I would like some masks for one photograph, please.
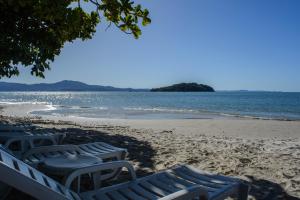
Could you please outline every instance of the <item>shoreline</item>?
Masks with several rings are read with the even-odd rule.
[[[44,104],[37,104],[24,106],[23,104],[14,104],[12,105],[0,105],[0,114],[4,116],[8,116],[38,119],[41,120],[49,120],[54,122],[63,121],[69,121],[83,126],[87,125],[91,126],[106,125],[115,126],[113,125],[131,127],[137,129],[147,129],[155,131],[171,131],[175,134],[188,134],[197,137],[198,135],[217,136],[225,136],[239,138],[256,139],[260,138],[281,139],[291,138],[300,139],[300,121],[261,119],[231,117],[225,118],[212,118],[190,119],[128,119],[106,118],[94,118],[71,116],[36,115],[29,113],[33,110],[49,109]]]
[[[15,106],[4,107],[0,113],[2,121],[15,121],[34,124],[50,130],[67,132],[69,136],[67,142],[74,143],[84,143],[96,141],[104,141],[116,146],[127,148],[129,153],[128,159],[134,166],[140,176],[171,167],[178,164],[188,164],[203,170],[241,178],[251,184],[250,199],[287,199],[291,197],[300,197],[300,121],[261,120],[253,119],[171,119],[155,120],[111,119],[47,116],[35,116],[25,112],[20,107]]]
[[[209,120],[213,119],[213,120],[217,119],[226,120],[230,119],[231,120],[252,120],[275,121],[283,121],[300,122],[300,119],[284,118],[278,118],[274,117],[274,118],[245,115],[225,113],[221,113],[209,111],[203,111],[202,116],[200,113],[198,117],[173,118],[165,117],[169,114],[161,114],[161,117],[148,118],[140,117],[133,118],[123,117],[114,117],[110,118],[106,117],[89,117],[79,116],[65,115],[61,114],[61,115],[41,114],[41,112],[56,110],[55,106],[47,104],[43,102],[39,102],[31,103],[33,102],[17,103],[6,103],[0,102],[0,109],[5,115],[12,116],[39,116],[45,118],[53,118],[60,117],[94,119],[101,119],[106,120],[110,119],[117,120]],[[175,114],[180,116],[180,113]],[[183,116],[187,113],[182,113]],[[193,115],[193,113],[190,114]]]

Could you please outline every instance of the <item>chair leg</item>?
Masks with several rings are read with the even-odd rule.
[[[99,189],[101,186],[101,181],[102,183],[101,176],[101,172],[95,172],[97,173],[92,173],[92,176],[94,185],[94,189]]]
[[[241,183],[240,182],[238,196],[238,200],[247,200],[248,197],[249,187],[247,184]]]
[[[201,196],[200,195],[199,200],[208,200],[208,197],[206,196]]]

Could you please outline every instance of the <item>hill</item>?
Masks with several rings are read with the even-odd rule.
[[[207,85],[194,83],[178,83],[180,84],[176,84],[169,86],[165,87],[155,88],[151,89],[151,92],[214,92],[215,90],[211,87]]]
[[[53,83],[48,83],[28,84],[16,83],[4,82],[0,82],[0,91],[136,91],[150,91],[146,89],[119,88],[118,88],[110,86],[90,85],[77,81],[64,80],[59,82]]]

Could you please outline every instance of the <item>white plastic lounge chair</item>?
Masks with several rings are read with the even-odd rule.
[[[122,148],[118,148],[102,142],[96,142],[94,143],[90,143],[78,145],[70,145],[72,144],[64,145],[42,146],[33,148],[28,151],[22,156],[22,160],[23,160],[28,164],[35,167],[39,164],[44,162],[48,158],[59,157],[63,156],[76,155],[88,155],[95,156],[100,158],[104,161],[120,160],[124,160],[127,154],[127,150]],[[104,180],[117,178],[121,169],[116,169],[107,172],[101,176],[101,179]]]
[[[44,158],[45,159],[49,157],[56,157],[62,155],[76,154],[83,155],[90,155],[98,157],[104,160],[106,159],[117,160],[124,160],[127,153],[126,149],[116,147],[103,142],[96,142],[92,143],[89,143],[77,145],[69,144],[62,145],[42,146],[37,147],[33,148],[28,151],[23,155],[22,159],[26,161],[28,164],[33,165],[36,163],[42,162]]]
[[[6,140],[4,140],[3,146],[7,149],[8,149],[15,155],[20,159],[23,154],[23,153],[35,147],[43,146],[48,145],[57,145],[57,142],[54,137],[47,135],[15,135],[14,137],[10,137]],[[0,136],[1,141],[4,138]]]
[[[0,132],[18,132],[31,131],[36,129],[37,127],[37,126],[29,124],[17,124],[5,123],[7,124],[1,123],[0,126]]]
[[[56,141],[57,144],[61,144],[63,139],[65,138],[66,134],[62,133],[43,132],[26,131],[18,131],[14,132],[0,132],[0,140],[2,141],[7,140],[14,137],[23,136],[46,136],[53,137]]]
[[[11,125],[0,125],[0,132],[22,132],[26,130],[22,127],[15,127]]]
[[[8,185],[24,192],[38,199],[45,200],[72,200],[76,199],[111,200],[145,200],[149,199],[154,200],[177,200],[208,199],[220,200],[233,195],[237,195],[238,199],[242,200],[246,200],[248,193],[248,187],[235,179],[227,177],[205,173],[194,169],[188,166],[181,166],[142,178],[137,179],[133,168],[127,161],[119,161],[111,162],[84,168],[73,173],[69,177],[66,181],[65,186],[63,186],[47,176],[2,150],[0,150],[0,181]],[[119,168],[122,167],[127,168],[132,177],[132,181],[90,191],[81,193],[79,188],[77,193],[69,189],[71,183],[75,180],[81,181],[79,177],[83,174],[91,173],[113,168]]]
[[[8,185],[4,183],[3,184],[0,180],[0,198],[1,200],[5,200],[7,196],[10,192],[12,188]],[[0,147],[0,149],[6,152],[10,153],[7,149],[3,148],[1,144]]]

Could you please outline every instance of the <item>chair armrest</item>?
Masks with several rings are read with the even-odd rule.
[[[14,137],[10,139],[9,139],[5,142],[4,146],[9,149],[9,147],[12,143],[16,142],[20,142],[21,144],[21,153],[23,153],[27,151],[28,149],[25,148],[25,144],[26,142],[29,146],[29,148],[34,148],[34,142],[40,140],[44,141],[48,141],[52,144],[56,144],[56,142],[52,137],[46,136],[17,136],[19,137]]]
[[[202,187],[198,185],[196,185],[189,188],[181,190],[167,196],[160,199],[161,200],[185,200],[194,199],[196,198],[200,200],[207,200],[208,198],[208,194],[207,190],[206,190]]]
[[[116,169],[121,168],[126,168],[130,174],[132,179],[132,180],[136,180],[136,174],[132,165],[127,161],[115,161],[111,162],[108,162],[95,165],[83,168],[76,170],[69,175],[65,180],[64,185],[69,189],[72,183],[76,178],[82,176],[80,175],[86,174],[100,172],[104,170]]]
[[[35,140],[43,140],[47,141],[46,140],[50,141],[54,144],[56,144],[56,142],[53,138],[53,137],[46,135],[39,136],[29,135],[21,135],[17,137],[13,137],[9,139],[5,142],[5,146],[9,146],[11,143],[16,142],[22,142],[26,141],[27,142],[31,145],[32,149],[34,146],[34,144],[33,144]]]

